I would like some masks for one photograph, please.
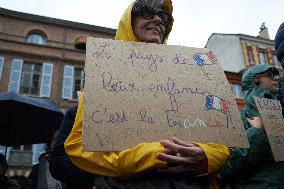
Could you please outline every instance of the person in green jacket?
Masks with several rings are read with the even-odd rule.
[[[230,158],[224,168],[220,171],[218,176],[222,187],[239,189],[242,188],[251,189],[258,188],[256,189],[267,188],[284,188],[284,162],[275,162],[272,155],[270,146],[260,118],[259,113],[253,99],[253,96],[273,99],[277,99],[277,95],[279,88],[278,82],[280,78],[278,70],[272,66],[267,64],[262,65],[258,65],[251,67],[243,74],[242,81],[242,85],[243,97],[245,101],[245,107],[240,111],[241,117],[245,127],[247,136],[250,144],[250,148],[234,148]]]

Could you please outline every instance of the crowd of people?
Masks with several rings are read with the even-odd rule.
[[[83,150],[82,143],[82,128],[84,105],[83,106],[84,92],[80,93],[78,105],[70,109],[66,114],[61,124],[50,154],[42,158],[44,174],[40,176],[45,177],[46,188],[80,188],[115,189],[140,188],[154,189],[158,188],[169,189],[208,188],[245,188],[249,189],[260,188],[284,188],[284,162],[274,162],[270,146],[259,113],[253,100],[253,96],[277,99],[284,105],[284,81],[278,70],[269,64],[261,64],[248,68],[242,77],[242,87],[245,104],[240,113],[250,146],[249,148],[232,148],[219,144],[193,142],[189,140],[185,141],[175,138],[149,143],[142,143],[132,148],[117,152],[88,152]],[[115,39],[120,40],[150,43],[165,44],[172,29],[174,20],[172,16],[173,8],[171,0],[136,0],[131,3],[122,16],[118,26]],[[276,56],[284,67],[284,22],[278,30],[275,40]],[[40,188],[37,183],[40,175],[36,175],[36,186]]]
[[[176,138],[149,143],[143,143],[132,148],[117,152],[87,152],[82,149],[82,137],[83,105],[84,93],[80,94],[78,106],[71,108],[66,115],[61,125],[57,142],[50,158],[50,172],[58,179],[75,187],[84,186],[84,188],[123,188],[284,188],[284,162],[274,162],[268,140],[252,96],[263,97],[277,99],[279,87],[280,72],[272,66],[268,65],[259,65],[249,68],[243,75],[242,82],[244,98],[246,105],[240,112],[251,148],[237,148],[231,149],[223,145],[210,143],[206,144],[189,141],[182,141]],[[119,23],[115,39],[120,40],[161,44],[166,42],[172,28],[173,22],[172,12],[173,8],[171,0],[136,0],[126,9]],[[281,54],[279,49],[276,45],[277,53]]]

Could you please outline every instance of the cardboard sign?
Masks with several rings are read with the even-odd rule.
[[[218,65],[215,55],[211,50],[191,48],[179,46],[172,46],[100,39],[88,38],[87,43],[87,52],[85,68],[86,77],[85,84],[83,142],[84,149],[90,151],[117,151],[132,147],[143,142],[157,142],[163,139],[171,139],[175,136],[183,140],[224,144],[230,146],[247,147],[248,143],[232,92],[224,73]]]
[[[280,102],[280,101],[263,98],[254,97],[254,100],[260,114],[266,133],[268,137],[271,148],[275,161],[284,161],[284,120],[282,114],[282,108]]]

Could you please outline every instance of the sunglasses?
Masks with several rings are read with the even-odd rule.
[[[173,17],[166,12],[164,11],[157,11],[154,9],[150,7],[146,6],[141,6],[143,7],[139,7],[138,11],[137,8],[133,13],[134,16],[141,16],[146,19],[148,20],[152,20],[156,15],[161,19],[161,24],[165,26],[167,26],[172,22],[174,21]]]
[[[260,77],[266,77],[272,80],[276,80],[280,78],[279,72],[277,71],[278,72],[274,71],[269,71],[262,74],[259,74]]]

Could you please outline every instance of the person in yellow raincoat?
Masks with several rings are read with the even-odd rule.
[[[185,142],[175,138],[171,141],[165,140],[158,142],[140,144],[132,148],[117,152],[87,152],[82,149],[82,134],[83,106],[84,92],[79,96],[79,104],[76,113],[76,117],[70,120],[75,119],[72,130],[64,144],[65,150],[73,163],[82,170],[89,172],[94,174],[94,185],[98,188],[191,188],[218,188],[213,179],[214,174],[224,165],[230,154],[230,149],[225,146],[216,144],[205,144],[194,142]],[[172,14],[173,9],[171,0],[136,0],[131,3],[124,13],[120,21],[115,38],[117,40],[122,40],[151,43],[166,43],[169,34],[172,28],[173,21]],[[51,154],[51,161],[55,160],[56,153]],[[63,123],[60,127],[67,127]]]

